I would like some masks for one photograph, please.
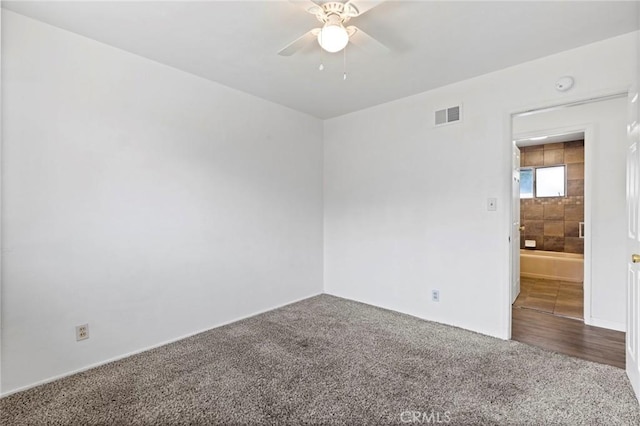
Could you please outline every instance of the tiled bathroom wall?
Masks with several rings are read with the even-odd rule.
[[[521,233],[521,247],[524,248],[525,240],[536,240],[536,249],[541,250],[577,253],[584,253],[584,239],[579,237],[579,230],[580,222],[584,222],[584,140],[575,141],[525,147],[521,147],[521,167],[548,166],[566,164],[567,182],[566,197],[558,197],[521,199],[521,214],[520,223],[526,228]]]

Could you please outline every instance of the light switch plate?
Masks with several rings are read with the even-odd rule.
[[[496,211],[497,209],[497,198],[488,198],[487,206],[487,210],[490,211]]]

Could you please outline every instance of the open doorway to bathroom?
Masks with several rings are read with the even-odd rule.
[[[584,131],[566,134],[548,135],[524,138],[514,141],[520,152],[520,292],[512,306],[518,309],[530,309],[556,316],[584,320],[584,231],[585,227],[584,160]]]
[[[514,187],[512,241],[512,275],[519,277],[520,285],[512,286],[512,339],[571,355],[624,368],[626,299],[624,265],[618,265],[624,258],[624,230],[616,218],[624,217],[626,210],[625,192],[626,100],[623,94],[512,115],[514,159],[518,152],[520,157]]]

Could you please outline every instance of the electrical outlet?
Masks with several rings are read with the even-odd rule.
[[[439,302],[439,290],[432,290],[432,301],[435,302]]]
[[[89,338],[89,328],[88,324],[86,324],[82,325],[76,326],[76,340],[79,341],[84,340]]]

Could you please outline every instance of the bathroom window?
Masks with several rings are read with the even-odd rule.
[[[520,199],[532,198],[557,197],[564,197],[566,194],[566,165],[557,165],[559,166],[520,168]]]
[[[529,198],[533,198],[534,190],[534,169],[530,168],[520,168],[520,198],[522,199]]]
[[[535,169],[535,197],[564,197],[566,190],[566,168],[564,164],[559,166],[545,167],[539,167]]]

